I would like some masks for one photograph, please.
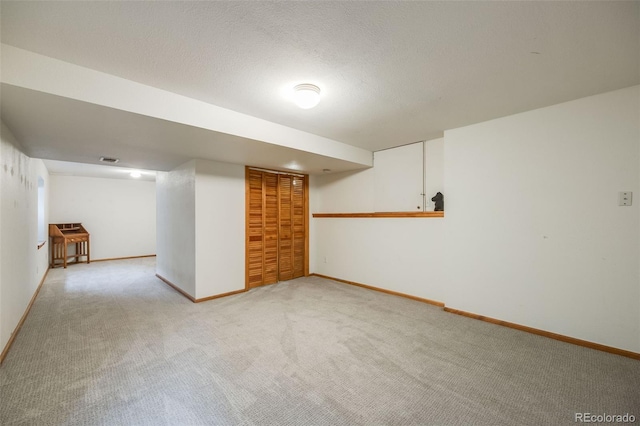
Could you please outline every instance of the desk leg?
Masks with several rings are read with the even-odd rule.
[[[63,242],[63,254],[64,256],[63,261],[63,265],[66,270],[67,266],[67,244],[65,239]]]
[[[88,236],[87,239],[86,244],[86,248],[87,264],[91,263],[90,262],[90,236]]]

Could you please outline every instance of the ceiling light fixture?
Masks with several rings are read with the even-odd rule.
[[[318,86],[311,84],[299,84],[294,87],[294,101],[300,108],[305,109],[309,109],[315,107],[319,103],[320,99],[320,89]]]
[[[141,173],[138,171],[135,170],[131,172],[130,175],[133,178],[139,178],[141,177]]]

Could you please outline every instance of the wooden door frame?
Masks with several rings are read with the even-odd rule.
[[[304,183],[304,227],[305,233],[304,244],[305,248],[304,259],[304,277],[309,276],[309,223],[310,219],[309,204],[309,175],[305,174]]]
[[[304,276],[309,276],[309,224],[310,220],[309,201],[309,175],[302,173],[294,173],[275,170],[271,170],[258,167],[249,166],[245,166],[245,290],[249,290],[249,231],[250,209],[250,195],[249,174],[251,169],[259,171],[281,174],[304,176],[304,230],[305,234],[304,243]],[[263,198],[265,192],[263,187]],[[263,235],[263,244],[264,242],[264,233]],[[279,194],[278,196],[278,204],[279,202]],[[263,208],[264,210],[264,201]],[[264,245],[263,250],[264,253]]]

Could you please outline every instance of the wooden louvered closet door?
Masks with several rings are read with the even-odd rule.
[[[265,240],[264,257],[264,266],[265,276],[262,284],[270,284],[278,281],[278,175],[271,173],[263,173],[264,179],[264,199],[265,211],[264,220],[264,236]]]
[[[279,238],[279,279],[287,281],[293,278],[293,247],[292,210],[292,176],[284,175],[279,175]]]
[[[292,242],[293,270],[292,278],[297,278],[305,275],[305,244],[306,240],[305,193],[305,177],[296,176],[292,176],[292,192],[291,196],[292,214]]]
[[[247,288],[251,288],[304,276],[308,268],[307,251],[307,185],[306,176],[289,175],[247,168],[246,174],[247,196],[246,252],[247,260]]]

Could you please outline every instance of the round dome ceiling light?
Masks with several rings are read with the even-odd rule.
[[[294,101],[300,108],[305,109],[309,109],[315,107],[319,103],[320,99],[320,89],[318,86],[311,84],[299,84],[294,87]]]

